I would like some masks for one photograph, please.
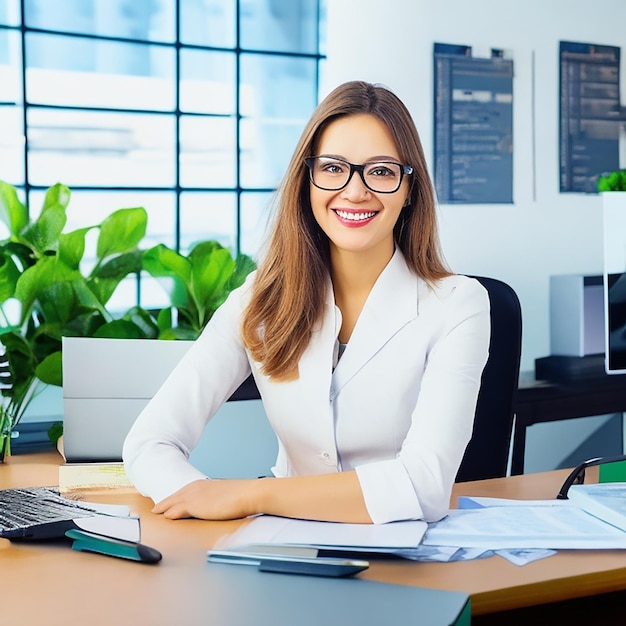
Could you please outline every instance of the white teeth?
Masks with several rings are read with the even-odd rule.
[[[338,210],[336,210],[337,215],[343,219],[347,220],[356,221],[361,221],[372,218],[377,212],[356,213]]]

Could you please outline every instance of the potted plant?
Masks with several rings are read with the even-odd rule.
[[[200,242],[185,256],[161,244],[146,251],[139,247],[147,229],[147,213],[143,207],[125,208],[114,211],[99,224],[65,233],[67,210],[71,195],[69,188],[59,183],[47,189],[40,215],[31,220],[14,187],[0,180],[0,217],[10,232],[8,238],[0,242],[0,341],[6,350],[11,380],[10,387],[2,390],[3,401],[0,410],[0,462],[10,450],[11,436],[30,401],[45,384],[62,385],[61,337],[66,336],[166,339],[194,339],[231,290],[243,283],[246,275],[256,266],[245,254],[233,259],[229,251],[214,241]],[[115,315],[107,306],[121,280],[131,274],[137,274],[144,269],[157,278],[167,277],[171,286],[169,290],[171,305],[155,313],[136,306]],[[96,259],[92,267],[87,268],[84,259],[87,233],[97,230]]]
[[[626,169],[622,169],[604,173],[599,176],[597,184],[597,188],[599,192],[626,191]]]

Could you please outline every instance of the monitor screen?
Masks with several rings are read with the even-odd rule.
[[[626,374],[626,193],[612,192],[604,192],[603,197],[604,219],[604,277],[605,321],[605,344],[606,352],[605,367],[608,374]]]

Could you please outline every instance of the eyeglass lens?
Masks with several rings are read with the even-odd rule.
[[[354,170],[358,171],[366,186],[372,191],[384,193],[392,193],[399,189],[403,174],[403,165],[393,162],[372,162],[361,165],[355,165],[339,159],[327,157],[315,157],[308,160],[310,164],[311,180],[317,186],[326,190],[339,190],[347,185]]]

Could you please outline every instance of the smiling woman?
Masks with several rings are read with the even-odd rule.
[[[266,255],[242,287],[231,294],[134,425],[125,443],[124,455],[128,475],[138,488],[156,501],[155,512],[173,518],[229,519],[260,513],[308,519],[364,523],[412,519],[438,520],[447,512],[452,485],[470,437],[481,375],[487,356],[490,332],[488,295],[478,281],[451,273],[442,262],[437,234],[435,200],[418,133],[404,104],[387,87],[352,81],[336,88],[316,109],[303,132],[277,195],[276,211]],[[186,461],[208,421],[248,374],[252,373],[279,444],[272,480],[209,480]]]

